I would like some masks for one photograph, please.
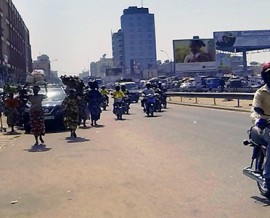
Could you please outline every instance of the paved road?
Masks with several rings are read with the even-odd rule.
[[[251,149],[245,148],[241,144],[250,123],[248,113],[216,110],[211,109],[173,105],[169,105],[169,109],[150,119],[144,116],[138,104],[132,104],[131,115],[126,115],[124,121],[116,121],[111,111],[104,112],[97,128],[82,129],[78,131],[79,138],[75,141],[70,139],[67,132],[50,134],[46,135],[46,149],[32,150],[33,139],[32,135],[25,135],[13,141],[12,145],[6,147],[0,151],[0,171],[1,175],[0,186],[0,217],[83,217],[105,218],[109,217],[118,218],[139,218],[218,217],[268,217],[270,214],[267,201],[259,195],[255,182],[242,175],[242,168],[249,164],[250,154]]]

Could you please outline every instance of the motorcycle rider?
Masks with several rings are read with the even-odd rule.
[[[130,93],[129,92],[126,88],[126,86],[125,85],[121,85],[121,91],[128,97]]]
[[[255,92],[252,105],[252,112],[251,116],[252,120],[260,129],[264,129],[266,125],[266,120],[270,118],[270,62],[263,65],[261,73],[261,76],[265,84]],[[263,175],[265,179],[266,185],[267,188],[270,189],[270,147],[268,144],[266,154],[266,160]],[[258,107],[264,110],[264,114],[262,115],[257,113],[253,108]]]
[[[125,97],[125,94],[120,90],[120,86],[118,85],[115,86],[115,90],[112,94],[113,99],[114,97],[114,101],[113,108],[115,108],[116,104],[120,102],[118,101]],[[115,113],[115,111],[114,111],[115,109],[113,109],[113,113]]]
[[[108,94],[109,96],[109,91],[107,90],[105,85],[102,85],[100,92],[102,96],[103,97],[107,100],[106,101],[107,106],[109,106],[109,99]]]
[[[121,91],[124,93],[125,97],[124,98],[125,100],[128,104],[129,106],[131,102],[130,101],[130,97],[129,96],[130,94],[128,90],[127,90],[125,85],[121,85]]]
[[[150,95],[154,96],[155,92],[152,87],[151,83],[149,82],[146,83],[146,87],[142,92],[142,96],[144,97],[141,101],[141,107],[144,108],[145,101],[145,99],[146,101],[145,96]]]

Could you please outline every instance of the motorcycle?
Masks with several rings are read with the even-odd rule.
[[[270,198],[270,189],[267,188],[266,182],[269,183],[269,179],[265,179],[264,176],[264,171],[270,166],[266,166],[266,155],[267,147],[270,137],[269,139],[270,127],[270,119],[268,119],[263,126],[263,127],[256,125],[252,126],[248,132],[249,138],[248,140],[244,140],[243,143],[246,147],[247,146],[253,147],[251,162],[250,166],[245,167],[243,170],[243,174],[248,177],[256,181],[257,183],[258,188],[262,196],[264,196],[268,198]],[[258,108],[255,107],[254,109],[258,114],[262,115],[266,115],[262,109]]]
[[[160,96],[161,102],[162,107],[165,109],[167,108],[167,95],[164,93],[163,92]]]
[[[156,100],[154,95],[148,94],[150,95],[146,95],[144,98],[144,110],[148,117],[150,116],[153,117],[154,115]]]
[[[161,97],[161,95],[157,93],[155,93],[155,112],[158,112],[156,111],[161,112],[162,108]]]
[[[101,108],[105,111],[107,106],[107,101],[106,96],[102,95],[101,105],[100,103]]]
[[[123,100],[123,110],[124,114],[129,114],[130,104],[130,98],[128,97],[124,97]]]
[[[118,120],[122,120],[123,112],[124,114],[123,108],[123,104],[122,99],[115,99],[114,105],[113,112],[116,116]]]

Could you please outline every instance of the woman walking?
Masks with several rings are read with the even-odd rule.
[[[42,102],[46,97],[46,95],[40,94],[39,95],[40,87],[38,86],[34,86],[33,89],[33,95],[30,95],[29,98],[29,102],[31,103],[30,110],[30,117],[31,131],[33,134],[36,140],[35,145],[39,145],[38,138],[43,145],[44,141],[43,138],[41,137],[45,135],[45,131],[44,112],[42,106]]]
[[[91,126],[97,125],[97,122],[100,118],[101,110],[100,105],[102,100],[102,96],[98,89],[98,85],[96,81],[92,82],[89,82],[90,92],[89,90],[88,97],[88,107],[90,112],[91,122]]]
[[[17,119],[19,114],[17,110],[17,105],[18,107],[19,102],[17,98],[14,98],[14,93],[9,93],[9,95],[4,101],[5,109],[6,107],[7,124],[11,129],[11,132],[9,133],[13,133],[15,132],[14,127],[17,121]]]
[[[74,137],[75,138],[77,137],[76,130],[79,124],[79,98],[77,97],[76,90],[74,89],[70,89],[69,91],[69,95],[65,98],[62,104],[62,108],[65,110],[66,122],[67,126],[69,129],[71,134],[70,137]]]

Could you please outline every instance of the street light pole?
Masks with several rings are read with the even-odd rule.
[[[170,74],[172,71],[172,65],[171,61],[167,52],[163,50],[159,50],[162,52],[166,54],[170,65]]]

